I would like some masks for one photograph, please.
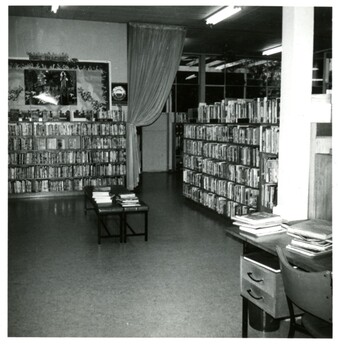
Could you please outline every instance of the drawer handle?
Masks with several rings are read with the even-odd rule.
[[[253,275],[252,272],[248,272],[247,274],[251,280],[253,280],[255,282],[259,283],[264,281],[265,280],[261,279],[258,280],[251,276]]]
[[[256,300],[260,300],[264,298],[262,297],[257,297],[252,294],[252,290],[250,289],[247,290],[248,293],[252,298]]]

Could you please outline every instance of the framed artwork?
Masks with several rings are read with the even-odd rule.
[[[55,61],[19,59],[11,58],[9,61],[9,85],[8,97],[9,109],[17,109],[26,110],[31,108],[53,110],[57,109],[64,110],[92,110],[97,111],[101,109],[105,111],[110,109],[110,62],[96,62],[72,60],[63,62]]]
[[[112,83],[111,87],[111,91],[112,105],[118,105],[116,104],[123,105],[127,105],[128,99],[128,88],[127,83]]]

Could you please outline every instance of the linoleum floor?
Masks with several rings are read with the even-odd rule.
[[[96,216],[93,211],[84,216],[82,196],[35,199],[9,200],[8,209],[8,336],[13,337],[221,337],[241,337],[241,309],[239,259],[242,249],[241,244],[225,235],[224,228],[228,223],[217,214],[190,202],[182,196],[181,176],[176,173],[145,173],[142,177],[142,183],[137,192],[138,196],[149,205],[149,239],[146,243],[143,237],[129,237],[126,244],[120,244],[118,238],[104,239],[98,246],[96,234],[97,226]],[[132,217],[132,225],[142,225],[141,217]],[[108,223],[113,230],[119,229],[116,221],[112,219]],[[279,331],[266,336],[284,336]]]

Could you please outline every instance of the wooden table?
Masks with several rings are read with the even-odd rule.
[[[240,234],[238,226],[232,226],[225,229],[226,236],[227,235],[234,238],[243,244],[243,255],[249,254],[249,252],[262,250],[271,254],[277,257],[276,248],[278,246],[284,249],[291,241],[291,237],[285,233],[270,235],[263,237],[256,238]],[[285,250],[284,250],[288,260],[294,265],[306,271],[314,271],[315,272],[328,270],[332,272],[332,253],[323,256],[315,257],[308,257]],[[242,336],[247,338],[248,326],[248,300],[242,296]]]
[[[86,186],[84,189],[84,210],[86,215],[88,210],[94,210],[97,215],[98,221],[98,229],[97,233],[98,237],[98,244],[101,244],[101,238],[114,237],[119,237],[121,242],[126,243],[127,236],[144,236],[146,242],[148,239],[148,216],[149,208],[147,204],[140,200],[140,206],[123,207],[112,200],[112,204],[97,204],[92,195],[94,188],[93,186]],[[127,217],[133,214],[140,214],[144,215],[144,232],[136,232],[127,221]],[[110,216],[118,216],[120,221],[119,234],[112,234],[109,230],[104,219]],[[112,196],[121,194],[132,193],[123,186],[119,185],[114,185],[110,187],[110,193]],[[106,235],[103,236],[101,226],[105,229]],[[129,229],[131,233],[127,233],[127,229]]]

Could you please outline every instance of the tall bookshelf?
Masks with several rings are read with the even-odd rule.
[[[266,159],[274,159],[274,166],[278,160],[278,139],[279,99],[262,99],[223,101],[210,106],[199,105],[198,124],[185,124],[184,129],[183,184],[183,195],[227,217],[244,214],[260,210],[270,211],[276,203],[276,196],[263,197],[263,192],[269,188],[277,190],[277,180],[272,184],[271,179],[265,176],[263,182],[261,178],[262,164],[266,164]],[[276,169],[278,176],[278,165]]]
[[[125,185],[126,165],[126,130],[124,118],[120,116],[113,121],[69,121],[65,122],[57,121],[26,121],[8,122],[8,189],[9,197],[19,197],[23,196],[78,193],[87,185]]]

